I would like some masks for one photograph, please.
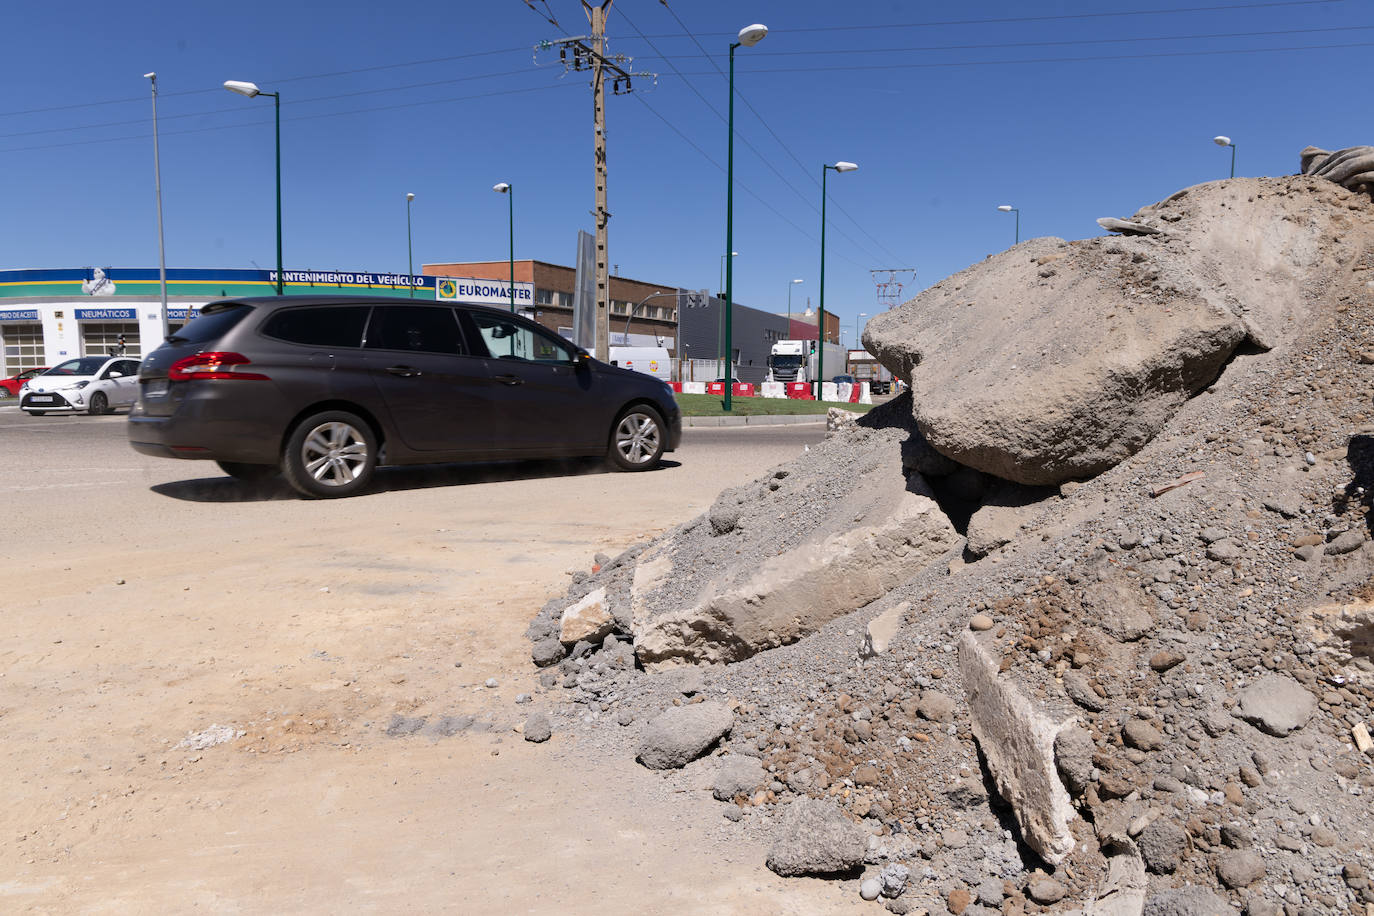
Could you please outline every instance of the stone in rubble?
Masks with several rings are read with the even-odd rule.
[[[1075,796],[1083,794],[1091,782],[1094,765],[1092,759],[1096,748],[1090,734],[1084,729],[1077,727],[1070,727],[1061,731],[1055,738],[1054,747],[1056,765],[1067,789]]]
[[[708,701],[679,707],[670,707],[646,725],[641,738],[637,759],[649,769],[669,769],[682,767],[701,756],[733,728],[734,716],[729,707],[717,702]]]
[[[527,719],[523,727],[523,736],[526,741],[537,743],[548,741],[552,734],[552,728],[548,716],[543,712],[538,711],[531,714]]]
[[[1152,631],[1156,625],[1153,616],[1154,600],[1133,581],[1117,572],[1084,588],[1081,600],[1088,617],[1114,638],[1122,642],[1136,641]]]
[[[1042,502],[1055,494],[1053,490],[1009,484],[1002,484],[985,495],[983,505],[974,512],[969,521],[966,532],[968,552],[976,557],[983,557],[1015,539],[1019,534],[1024,523],[1031,519]]]
[[[1241,690],[1233,714],[1255,725],[1266,733],[1280,737],[1285,737],[1305,724],[1316,710],[1316,698],[1293,678],[1284,675],[1270,674]]]
[[[757,758],[739,754],[733,754],[724,758],[713,783],[713,797],[721,801],[729,801],[741,795],[746,796],[751,795],[765,782],[765,774],[761,763]]]
[[[862,866],[867,846],[866,831],[846,815],[834,800],[819,800],[803,796],[796,799],[784,810],[778,830],[766,861],[767,866],[776,873],[785,877],[815,874],[833,874],[846,872]]]
[[[1163,891],[1148,898],[1143,907],[1142,916],[1230,916],[1235,913],[1229,902],[1208,889],[1200,886],[1187,885],[1183,887]]]
[[[1187,849],[1188,839],[1186,832],[1176,823],[1168,818],[1160,817],[1150,822],[1139,835],[1137,842],[1142,859],[1147,869],[1157,874],[1171,874],[1178,868]]]
[[[570,645],[585,641],[591,643],[598,643],[613,630],[615,623],[614,617],[609,608],[605,588],[598,588],[565,609],[560,616],[560,642]]]
[[[1248,849],[1231,849],[1223,852],[1219,857],[1216,868],[1217,876],[1226,887],[1236,889],[1247,887],[1265,876],[1266,871],[1263,861],[1258,854]]]

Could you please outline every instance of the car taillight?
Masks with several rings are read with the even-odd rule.
[[[176,361],[168,368],[167,377],[172,381],[222,379],[269,380],[267,375],[243,371],[241,367],[249,365],[251,360],[241,354],[233,352],[203,352]]]

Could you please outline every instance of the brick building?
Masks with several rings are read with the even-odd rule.
[[[612,275],[610,279],[610,342],[612,346],[663,346],[674,352],[677,347],[677,286],[670,284],[653,284]],[[514,267],[516,283],[533,283],[534,303],[532,308],[520,307],[539,324],[571,339],[573,335],[573,306],[576,272],[573,268],[535,260],[515,260]],[[510,260],[499,261],[430,263],[422,265],[422,273],[431,276],[451,276],[510,281]]]

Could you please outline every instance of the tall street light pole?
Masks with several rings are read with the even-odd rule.
[[[414,193],[406,193],[407,209],[407,236],[408,258],[408,271],[407,280],[410,297],[413,298],[414,287],[413,284],[413,253],[412,238],[411,215],[411,206],[415,197]]]
[[[821,214],[822,220],[820,254],[820,284],[818,310],[816,399],[820,401],[822,397],[824,372],[823,368],[825,311],[824,306],[825,284],[825,241],[826,219],[826,181],[829,169],[840,173],[854,170],[859,167],[853,162],[840,161],[832,165],[824,164],[822,172],[822,205]]]
[[[853,341],[854,348],[858,348],[860,341],[860,329],[861,319],[868,317],[868,313],[863,313],[861,312],[857,314],[855,321],[855,329]]]
[[[1231,147],[1231,158],[1230,177],[1234,179],[1235,169],[1236,146],[1228,136],[1220,135],[1213,138],[1213,142],[1222,147]]]
[[[1019,209],[1008,205],[1001,205],[996,208],[1003,212],[1011,212],[1015,213],[1015,243],[1019,244]]]
[[[726,255],[721,255],[720,281],[720,285],[717,289],[723,293],[725,278],[725,267]],[[732,258],[738,256],[739,252],[735,251],[731,251],[729,256]]]
[[[150,80],[152,104],[155,180],[159,253],[159,271],[162,331],[164,338],[170,336],[170,316],[168,310],[161,188],[160,181],[160,164],[157,122],[157,95],[156,72],[144,73],[144,77]],[[190,307],[188,303],[186,318],[190,319]]]
[[[790,281],[788,288],[788,321],[786,334],[789,339],[791,338],[791,307],[792,289],[794,285],[802,283],[804,279],[798,278]]]
[[[516,310],[514,284],[515,280],[514,263],[513,202],[513,189],[510,183],[502,182],[493,186],[493,191],[507,195],[508,203],[509,253],[510,277],[509,281],[510,303],[510,310],[513,315]]]
[[[732,257],[726,257],[725,304],[725,376],[724,412],[732,412],[732,393],[734,378],[732,338],[732,296],[733,264],[732,225],[733,221],[732,202],[733,198],[734,96],[734,72],[735,50],[741,46],[753,47],[767,35],[767,26],[756,23],[741,29],[738,34],[738,41],[729,45],[729,80],[727,178],[727,229],[725,250]]]
[[[276,147],[276,218],[277,240],[277,275],[276,290],[279,297],[283,292],[282,224],[281,159],[280,130],[280,95],[276,92],[263,92],[254,82],[230,80],[224,82],[223,86],[230,91],[251,98],[261,95],[274,98]]]

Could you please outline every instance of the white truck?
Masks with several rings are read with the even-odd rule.
[[[659,347],[609,347],[609,361],[614,365],[651,375],[664,381],[671,381],[672,365],[667,348]]]
[[[779,340],[772,345],[768,359],[768,381],[781,382],[813,382],[817,380],[818,367],[829,378],[845,372],[845,353],[837,344],[824,343],[823,364],[818,366],[817,355],[814,351],[816,340]]]
[[[849,373],[859,382],[869,382],[871,393],[881,395],[890,393],[892,389],[892,373],[865,350],[848,350]]]

